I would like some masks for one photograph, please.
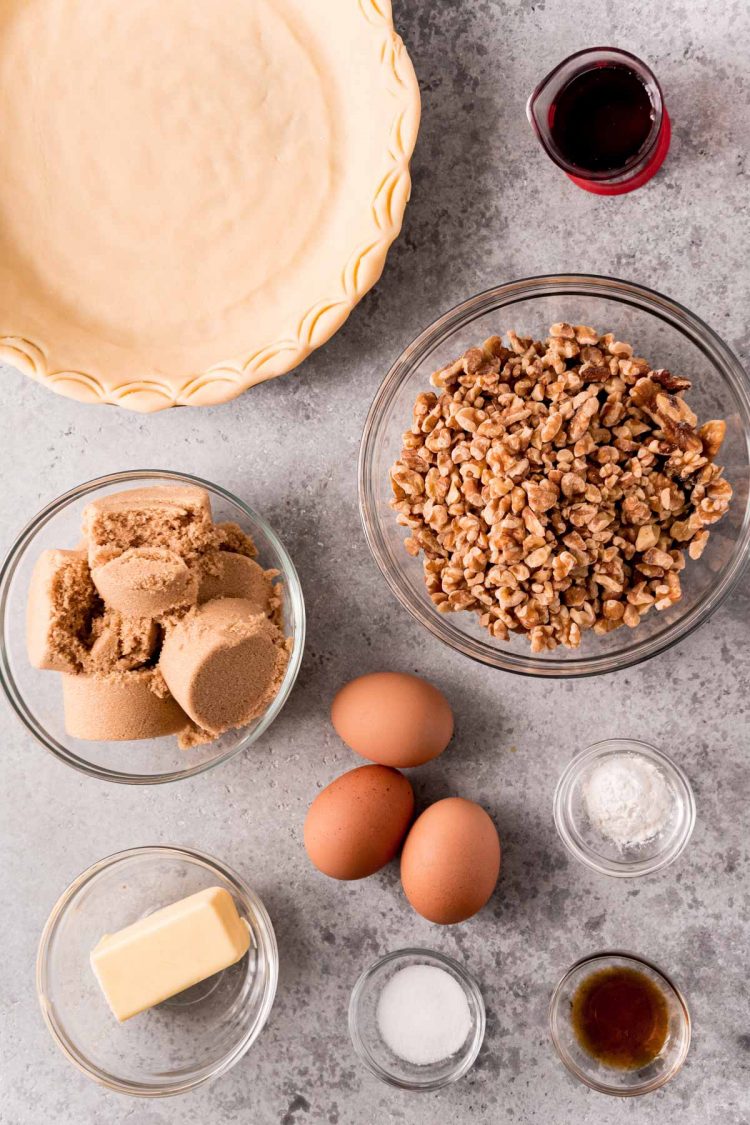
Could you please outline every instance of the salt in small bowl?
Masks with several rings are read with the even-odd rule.
[[[452,958],[432,950],[410,948],[392,952],[376,961],[360,976],[352,992],[349,1007],[349,1031],[356,1052],[370,1072],[386,1083],[406,1090],[419,1091],[436,1090],[455,1082],[468,1072],[475,1062],[484,1038],[486,1021],[484,1003],[478,984],[467,970]],[[395,1054],[384,1041],[379,1030],[377,1016],[378,1001],[385,986],[400,970],[415,965],[427,965],[443,970],[459,983],[467,1000],[471,1017],[471,1027],[462,1047],[449,1057],[434,1063],[420,1065],[409,1062]]]
[[[615,877],[634,877],[652,873],[665,867],[676,859],[686,847],[694,828],[696,812],[692,789],[686,774],[668,755],[647,743],[634,740],[613,739],[597,743],[578,753],[563,771],[556,788],[553,803],[553,811],[556,828],[565,846],[579,861],[597,872]],[[672,815],[663,829],[642,844],[625,848],[606,838],[590,821],[586,810],[585,787],[594,770],[610,757],[626,755],[643,757],[658,767],[674,798]]]

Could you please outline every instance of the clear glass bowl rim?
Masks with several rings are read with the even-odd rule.
[[[486,1027],[486,1013],[484,1001],[479,985],[468,969],[451,957],[438,951],[420,947],[406,947],[391,952],[379,958],[363,971],[352,989],[348,1012],[348,1025],[351,1039],[357,1055],[372,1074],[389,1085],[416,1092],[426,1092],[436,1090],[455,1083],[469,1071],[476,1060],[484,1039]],[[386,966],[399,959],[419,957],[446,967],[458,976],[476,1003],[479,1016],[471,1047],[456,1068],[444,1077],[420,1083],[413,1083],[398,1077],[381,1067],[371,1056],[360,1034],[358,1012],[360,998],[367,984]]]
[[[577,860],[598,873],[618,878],[631,878],[654,873],[671,864],[682,854],[692,835],[696,818],[696,808],[693,790],[686,773],[667,753],[649,743],[635,739],[613,738],[594,743],[574,755],[560,775],[553,798],[553,818],[559,836],[566,848]],[[568,798],[581,773],[602,751],[613,749],[619,745],[625,753],[630,747],[634,753],[641,753],[653,760],[672,776],[681,795],[686,811],[686,818],[683,833],[676,837],[669,847],[649,861],[607,861],[586,847],[579,839],[568,811]]]
[[[298,675],[304,649],[306,625],[304,600],[299,577],[291,557],[277,534],[264,518],[243,501],[219,485],[194,475],[167,470],[145,469],[114,472],[85,482],[67,491],[49,503],[32,518],[17,536],[0,567],[0,684],[15,714],[38,742],[48,751],[74,769],[100,780],[124,784],[160,784],[194,776],[228,761],[258,739],[268,728],[283,708]],[[282,576],[299,628],[281,687],[257,727],[228,751],[212,759],[181,770],[149,775],[128,773],[101,767],[73,753],[51,736],[38,721],[17,688],[10,666],[5,643],[5,621],[11,581],[24,551],[41,528],[60,511],[102,487],[148,480],[187,483],[206,488],[240,509],[251,522],[259,527],[272,544],[283,563]]]
[[[662,1087],[679,1073],[683,1066],[689,1050],[692,1030],[690,1013],[682,992],[666,972],[649,960],[632,952],[621,950],[603,950],[580,958],[563,974],[553,991],[550,1002],[548,1022],[550,1035],[557,1054],[569,1072],[588,1087],[600,1093],[618,1097],[634,1097],[652,1092]],[[607,961],[613,958],[619,958],[631,961],[635,967],[644,966],[657,975],[676,1001],[685,1021],[685,1044],[670,1070],[664,1072],[642,1086],[629,1089],[617,1088],[601,1083],[581,1070],[563,1049],[557,1033],[556,1022],[564,987],[572,975],[582,968],[595,965],[599,961]]]
[[[385,538],[380,527],[372,468],[382,420],[401,386],[417,365],[460,327],[488,313],[535,298],[573,295],[613,300],[654,316],[682,333],[724,377],[736,395],[740,407],[742,428],[750,459],[750,382],[737,356],[713,330],[687,308],[655,290],[609,276],[582,274],[553,274],[522,278],[481,292],[451,308],[421,332],[396,359],[376,393],[364,424],[358,467],[360,514],[368,546],[387,584],[402,606],[437,638],[472,659],[507,672],[551,678],[576,678],[603,674],[632,667],[673,647],[700,627],[718,609],[737,584],[750,558],[750,496],[731,562],[708,594],[662,634],[634,643],[629,652],[542,660],[513,651],[494,648],[487,642],[462,635],[428,606],[424,596],[415,596],[405,581],[391,569]]]
[[[187,1092],[226,1073],[250,1048],[262,1031],[272,1008],[278,983],[279,959],[277,942],[270,917],[262,901],[235,871],[212,856],[194,849],[161,845],[143,845],[114,853],[97,861],[75,878],[54,904],[40,937],[36,962],[36,991],[45,1023],[55,1043],[69,1061],[88,1077],[110,1090],[136,1097],[153,1098],[167,1097]],[[238,1044],[210,1069],[197,1069],[195,1076],[169,1088],[151,1087],[120,1080],[88,1062],[57,1024],[46,998],[47,963],[56,930],[62,918],[80,890],[101,872],[119,863],[143,855],[154,855],[177,858],[206,867],[230,884],[237,898],[251,911],[256,922],[255,935],[261,944],[267,970],[262,1000],[256,1019]]]
[[[629,177],[642,165],[646,164],[653,154],[661,134],[664,120],[664,99],[661,85],[648,64],[638,56],[619,47],[607,46],[597,46],[579,50],[564,58],[544,76],[531,93],[526,104],[527,117],[534,132],[547,155],[555,164],[568,174],[592,182],[615,182]],[[645,83],[654,107],[654,120],[648,136],[640,150],[621,167],[613,171],[599,172],[583,169],[566,160],[555,145],[549,127],[536,115],[535,106],[540,95],[569,64],[578,61],[582,64],[578,73],[584,72],[586,56],[600,57],[604,54],[611,55],[630,63]]]

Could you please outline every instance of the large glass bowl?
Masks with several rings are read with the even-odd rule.
[[[38,998],[51,1036],[70,1062],[90,1078],[109,1089],[134,1096],[159,1097],[183,1093],[228,1071],[247,1051],[259,1035],[271,1011],[278,979],[278,949],[271,921],[261,900],[234,871],[206,854],[174,847],[148,846],[123,851],[99,861],[76,878],[54,906],[39,942],[36,979]],[[112,1013],[90,965],[90,953],[104,933],[114,933],[161,908],[197,892],[219,885],[230,893],[250,932],[250,949],[238,963],[120,1024]]]
[[[366,420],[359,460],[360,507],[368,544],[391,590],[412,616],[443,642],[480,662],[509,672],[546,677],[581,677],[630,667],[672,646],[710,618],[738,581],[750,549],[750,383],[738,359],[712,329],[681,305],[649,289],[620,280],[586,275],[559,275],[519,280],[478,294],[442,316],[416,338],[397,359],[377,393]],[[682,576],[683,598],[667,610],[649,613],[635,629],[622,628],[602,637],[585,632],[580,649],[531,654],[526,638],[516,637],[506,642],[490,637],[471,612],[439,613],[425,591],[421,558],[410,558],[402,543],[409,532],[398,524],[390,503],[392,496],[389,469],[400,453],[402,433],[410,427],[414,401],[421,391],[430,389],[429,376],[492,334],[503,335],[509,329],[541,339],[558,320],[591,325],[633,345],[637,354],[692,380],[693,387],[686,397],[702,422],[716,417],[727,420],[726,438],[719,459],[735,492],[728,514],[712,528],[708,545],[700,561],[690,561]]]
[[[99,478],[65,493],[38,513],[17,537],[0,571],[0,682],[14,711],[35,738],[66,764],[98,779],[131,784],[150,784],[172,781],[194,775],[231,758],[257,740],[280,713],[297,677],[304,647],[305,615],[301,586],[293,562],[274,530],[249,506],[219,486],[193,476],[165,471],[128,471]],[[255,540],[261,565],[278,570],[283,594],[283,630],[292,640],[290,659],[280,689],[264,713],[244,728],[227,732],[214,742],[187,750],[180,750],[175,736],[137,741],[88,742],[70,737],[65,730],[60,675],[31,667],[26,650],[26,604],[31,573],[40,553],[47,548],[73,548],[80,540],[81,512],[87,503],[107,493],[168,483],[199,485],[209,493],[215,522],[235,521]]]

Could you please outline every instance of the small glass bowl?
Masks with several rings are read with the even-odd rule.
[[[552,1039],[559,1056],[569,1072],[586,1085],[600,1093],[622,1097],[632,1097],[652,1092],[666,1084],[681,1070],[689,1049],[691,1037],[691,1020],[685,999],[667,975],[653,964],[633,954],[614,951],[597,953],[580,959],[566,972],[553,992],[549,1012],[549,1026]],[[629,1070],[622,1070],[606,1066],[590,1056],[578,1042],[571,1021],[572,999],[580,984],[594,972],[613,967],[634,969],[650,977],[663,993],[669,1009],[669,1025],[667,1039],[661,1053],[646,1067]]]
[[[484,1039],[486,1019],[484,1003],[478,984],[467,970],[453,959],[436,951],[408,948],[389,953],[372,964],[359,978],[351,994],[348,1019],[351,1038],[356,1052],[369,1071],[384,1082],[403,1089],[415,1091],[435,1090],[456,1082],[472,1068]],[[430,965],[446,971],[459,983],[465,994],[471,1013],[472,1027],[461,1050],[450,1057],[433,1064],[417,1065],[400,1058],[384,1043],[377,1026],[377,1005],[382,990],[395,973],[411,965]]]
[[[289,696],[300,667],[305,639],[305,610],[300,582],[291,558],[274,530],[249,506],[219,486],[190,475],[166,471],[128,471],[97,478],[62,495],[37,514],[18,536],[0,570],[0,683],[14,711],[35,738],[64,763],[98,779],[129,784],[156,784],[189,777],[229,759],[256,741],[277,717]],[[283,591],[283,631],[294,642],[283,682],[265,713],[244,728],[230,731],[211,743],[181,751],[174,736],[137,741],[87,742],[72,738],[65,730],[60,675],[31,667],[26,652],[26,602],[31,574],[39,554],[46,548],[73,548],[80,540],[81,511],[87,503],[106,494],[123,490],[169,483],[199,485],[209,493],[216,522],[237,522],[255,541],[262,565],[278,570]]]
[[[563,60],[548,73],[531,94],[526,109],[529,121],[547,156],[578,185],[600,194],[618,194],[642,185],[659,169],[668,151],[671,132],[669,120],[659,82],[647,64],[629,52],[606,46],[583,49]],[[652,105],[652,122],[650,130],[640,150],[617,170],[597,171],[582,168],[569,162],[556,145],[552,131],[555,103],[560,94],[576,76],[591,70],[613,64],[626,67],[640,78]]]
[[[391,591],[412,617],[448,646],[482,663],[509,672],[541,677],[581,677],[623,670],[669,649],[707,621],[736,585],[750,557],[750,383],[737,357],[711,328],[684,307],[657,292],[629,282],[606,277],[568,274],[522,279],[479,293],[439,317],[407,346],[387,374],[372,403],[363,432],[359,463],[360,510],[368,545]],[[579,649],[532,654],[525,638],[512,636],[507,642],[492,637],[480,626],[476,614],[467,612],[439,613],[426,592],[421,558],[412,558],[403,547],[408,531],[397,523],[389,471],[402,450],[402,434],[410,427],[416,395],[430,388],[430,375],[491,335],[506,333],[509,328],[539,338],[557,321],[594,325],[600,332],[611,331],[657,365],[690,377],[694,383],[686,399],[702,421],[723,417],[728,428],[719,459],[735,492],[726,516],[711,528],[711,537],[700,560],[690,560],[682,574],[683,598],[665,611],[651,611],[635,629],[621,628],[601,637],[587,631]]]
[[[263,903],[235,872],[205,854],[174,847],[153,846],[130,849],[103,859],[78,876],[54,906],[40,940],[36,973],[37,992],[45,1022],[59,1048],[84,1074],[110,1090],[142,1097],[161,1097],[186,1092],[226,1072],[247,1052],[266,1022],[274,1000],[278,975],[278,950],[273,928]],[[169,904],[213,885],[228,889],[251,932],[251,946],[239,963],[121,1024],[114,1018],[89,962],[90,952],[104,933],[112,933]]]
[[[619,877],[633,877],[652,873],[672,863],[686,847],[694,828],[696,813],[694,797],[690,783],[683,770],[665,753],[646,743],[634,740],[614,739],[597,743],[578,753],[565,768],[558,782],[553,799],[553,812],[556,828],[567,849],[581,862],[599,873]],[[659,768],[673,795],[674,805],[673,813],[665,828],[645,843],[624,851],[607,839],[589,822],[583,794],[585,783],[595,768],[605,759],[622,755],[636,755],[648,759]]]

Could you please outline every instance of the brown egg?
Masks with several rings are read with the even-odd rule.
[[[418,766],[436,757],[445,749],[453,734],[453,716],[448,702],[438,689],[419,677],[403,673],[379,672],[360,677],[343,686],[333,701],[331,713],[333,725],[343,741],[364,758],[389,766],[407,768]]]
[[[371,875],[395,857],[411,821],[414,811],[414,795],[409,781],[396,770],[377,765],[369,765],[354,769],[337,778],[318,794],[309,809],[304,826],[304,842],[310,860],[322,872],[336,879],[355,880]]]
[[[501,848],[497,831],[487,812],[475,803],[461,798],[447,798],[427,808],[414,823],[404,845],[401,861],[401,878],[404,891],[412,907],[428,920],[441,924],[451,924],[467,920],[485,905],[493,893],[500,872]]]

